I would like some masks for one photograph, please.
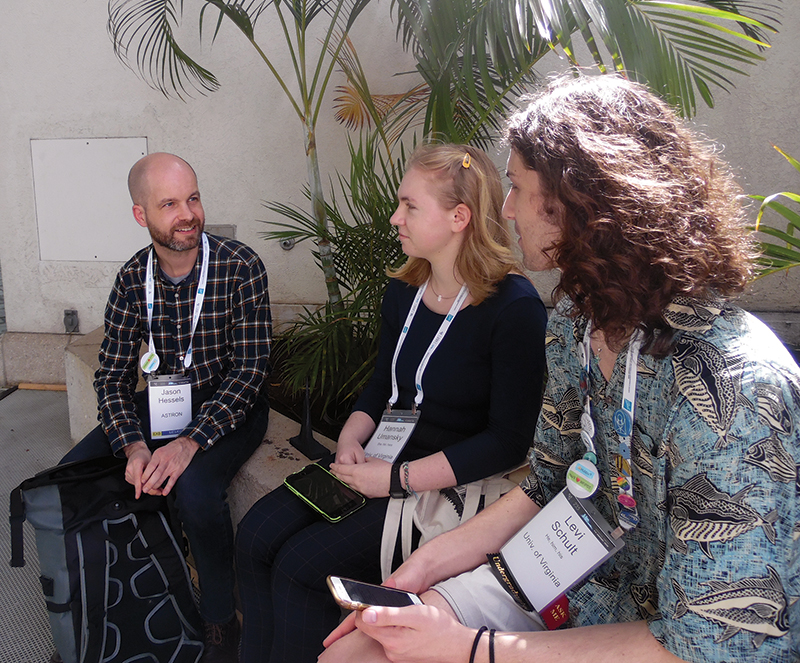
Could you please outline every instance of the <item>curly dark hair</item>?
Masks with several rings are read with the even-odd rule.
[[[527,167],[536,171],[563,234],[548,253],[562,273],[553,298],[568,296],[574,304],[573,314],[591,319],[595,328],[603,330],[608,341],[618,348],[637,327],[645,333],[643,350],[660,356],[669,351],[673,334],[662,314],[668,304],[678,296],[701,298],[732,295],[743,290],[751,275],[754,246],[745,228],[741,194],[726,164],[717,158],[712,147],[687,128],[668,105],[645,88],[618,75],[558,77],[509,120],[505,138]]]

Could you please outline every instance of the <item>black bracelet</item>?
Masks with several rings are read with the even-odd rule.
[[[408,493],[403,489],[400,471],[401,473],[401,463],[394,463],[391,468],[389,497],[396,499],[404,499],[408,497]]]
[[[474,639],[469,659],[469,663],[475,663],[475,657],[480,639],[483,633],[488,630],[488,626],[481,626],[478,630]]]
[[[494,650],[494,642],[496,630],[491,628],[489,631],[489,663],[495,663]]]

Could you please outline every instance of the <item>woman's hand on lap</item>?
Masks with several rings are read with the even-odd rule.
[[[387,497],[389,493],[391,474],[391,464],[385,461],[373,458],[366,458],[366,462],[354,464],[339,463],[337,454],[337,463],[331,464],[331,470],[337,477],[362,494],[370,498]]]
[[[364,449],[357,439],[340,435],[337,444],[335,463],[343,465],[352,465],[366,462],[365,459]]]

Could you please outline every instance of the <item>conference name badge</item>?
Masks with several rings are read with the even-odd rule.
[[[392,463],[397,459],[419,421],[420,411],[413,412],[409,410],[394,410],[384,414],[380,422],[365,448],[365,456],[372,457]]]
[[[611,527],[588,499],[580,499],[565,488],[554,498],[526,525],[505,544],[498,555],[490,556],[490,567],[501,582],[522,605],[527,605],[542,613],[562,595],[582,581],[595,569],[623,547],[622,531]]]
[[[177,437],[191,421],[192,415],[191,378],[178,375],[167,375],[151,378],[148,382],[148,396],[150,416],[151,436],[152,440],[163,440]]]

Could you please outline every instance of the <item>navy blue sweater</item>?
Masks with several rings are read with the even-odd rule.
[[[460,485],[509,469],[522,462],[532,441],[539,410],[545,366],[544,339],[547,316],[545,308],[534,286],[522,275],[509,275],[499,284],[495,293],[477,306],[471,305],[459,312],[442,342],[432,356],[423,377],[424,400],[420,407],[420,422],[398,460],[414,460],[440,451],[444,452]],[[393,279],[387,288],[382,307],[382,328],[375,371],[353,409],[367,413],[378,423],[391,393],[391,362],[401,328],[416,293],[416,288]],[[397,365],[399,398],[395,408],[410,409],[415,396],[414,377],[420,361],[444,318],[421,303],[400,354]]]

